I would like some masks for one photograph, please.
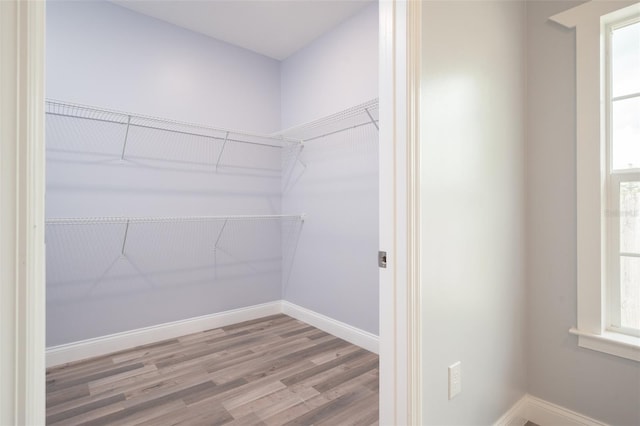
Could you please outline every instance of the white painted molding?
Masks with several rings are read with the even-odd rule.
[[[568,28],[573,28],[586,21],[587,22],[593,19],[593,17],[599,17],[616,11],[626,7],[632,7],[640,9],[640,3],[636,0],[621,0],[613,1],[593,0],[562,12],[550,17],[551,20]]]
[[[36,425],[45,423],[45,365],[44,358],[45,336],[44,231],[44,69],[45,47],[45,3],[41,1],[0,0],[0,271],[0,425]]]
[[[379,280],[380,296],[380,425],[421,424],[422,397],[422,379],[420,371],[421,351],[419,279],[420,275],[419,238],[419,155],[419,102],[422,2],[405,0],[379,0],[380,27],[379,38],[379,99],[380,135],[379,170],[379,239],[380,249],[387,252],[387,268],[380,270]]]
[[[372,334],[289,302],[283,301],[276,301],[183,320],[181,320],[147,327],[47,348],[46,353],[46,367],[51,367],[107,354],[207,330],[277,314],[282,313],[314,326],[335,336],[378,354],[378,337]]]
[[[527,423],[528,419],[525,417],[526,413],[528,398],[526,394],[514,404],[498,421],[494,423],[494,426],[523,426]]]
[[[421,289],[422,285],[421,270],[421,223],[422,219],[421,206],[421,176],[420,165],[421,161],[420,148],[421,143],[420,128],[421,113],[420,115],[422,68],[422,1],[409,1],[407,5],[407,42],[406,75],[407,85],[406,144],[407,162],[406,160],[407,224],[406,242],[407,246],[407,299],[408,373],[408,424],[423,425],[423,378],[422,367],[423,361],[422,300]]]
[[[506,413],[493,425],[496,426],[521,426],[530,421],[540,426],[607,426],[607,424],[560,406],[530,395],[526,394]]]
[[[568,28],[575,28],[576,37],[576,225],[577,322],[571,333],[579,335],[578,346],[631,359],[637,359],[637,351],[620,343],[620,339],[612,338],[606,330],[606,290],[603,284],[606,280],[607,227],[604,220],[607,203],[605,189],[608,184],[606,161],[603,144],[606,129],[603,121],[605,100],[607,98],[604,67],[601,59],[605,54],[602,34],[605,30],[605,24],[611,20],[633,15],[640,12],[639,0],[611,1],[593,0],[550,17],[554,21]],[[593,190],[600,187],[600,191]]]
[[[377,354],[379,351],[379,341],[378,336],[349,325],[287,301],[281,301],[282,313],[304,322],[326,332]]]
[[[59,365],[115,352],[203,331],[281,313],[282,311],[280,300],[268,303],[177,321],[99,337],[47,348],[46,355],[46,361],[47,367]]]
[[[640,338],[613,332],[605,331],[600,334],[595,334],[583,332],[575,328],[571,328],[568,333],[578,336],[578,345],[581,347],[598,351],[636,361],[640,361]]]
[[[540,426],[554,426],[558,425],[567,426],[607,426],[607,424],[560,406],[530,395],[526,395],[525,415],[528,420]]]

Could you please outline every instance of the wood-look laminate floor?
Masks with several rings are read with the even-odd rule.
[[[284,315],[276,315],[144,346],[98,358],[49,369],[47,373],[47,424],[66,425],[354,425],[378,425],[378,356],[297,320]]]

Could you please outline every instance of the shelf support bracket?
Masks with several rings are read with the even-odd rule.
[[[218,245],[226,226],[229,219],[225,219],[225,220],[214,245],[214,281],[217,281],[218,276],[217,267],[217,259]]]
[[[377,130],[379,130],[379,127],[376,121],[375,121],[368,108],[365,108],[365,111],[366,113],[369,117],[372,123],[373,123]]]
[[[125,135],[122,152],[121,155],[121,161],[123,161],[125,157],[126,148],[127,144],[128,136],[130,125],[131,119],[131,115],[128,115],[127,121],[127,125]]]
[[[228,140],[229,134],[231,132],[227,131],[225,135],[225,137],[221,150],[219,154],[216,163],[215,168],[216,174],[218,170],[218,166],[222,157],[224,150]],[[226,226],[226,221],[225,224]]]
[[[214,250],[217,249],[219,242],[222,236],[226,226],[228,222],[228,218],[227,220],[226,218],[221,229],[219,233],[214,246]]]
[[[126,223],[126,224],[123,241],[121,252],[121,256],[125,256],[125,251],[128,233],[129,226],[130,224],[130,220],[128,219]]]

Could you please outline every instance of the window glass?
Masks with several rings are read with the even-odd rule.
[[[611,83],[612,99],[611,122],[612,154],[611,165],[613,170],[621,170],[635,168],[640,168],[640,95],[640,53],[640,21],[615,29],[611,35]]]
[[[621,253],[620,262],[620,284],[621,314],[620,318],[622,327],[640,329],[640,182],[621,182],[620,187],[620,249]]]
[[[621,256],[620,274],[621,278],[621,326],[627,328],[640,329],[640,257],[635,257]]]
[[[640,255],[640,182],[621,182],[620,187],[620,251],[624,253],[632,253]]]
[[[611,46],[613,54],[612,59],[612,97],[617,97],[640,92],[640,22],[617,29],[613,32]]]
[[[612,165],[614,170],[620,170],[634,168],[640,168],[640,96],[612,102]],[[640,73],[636,79],[640,81]]]

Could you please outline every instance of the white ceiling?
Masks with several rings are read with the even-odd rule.
[[[373,0],[186,0],[111,0],[115,3],[132,10],[247,49],[280,60],[286,58],[358,11]]]

